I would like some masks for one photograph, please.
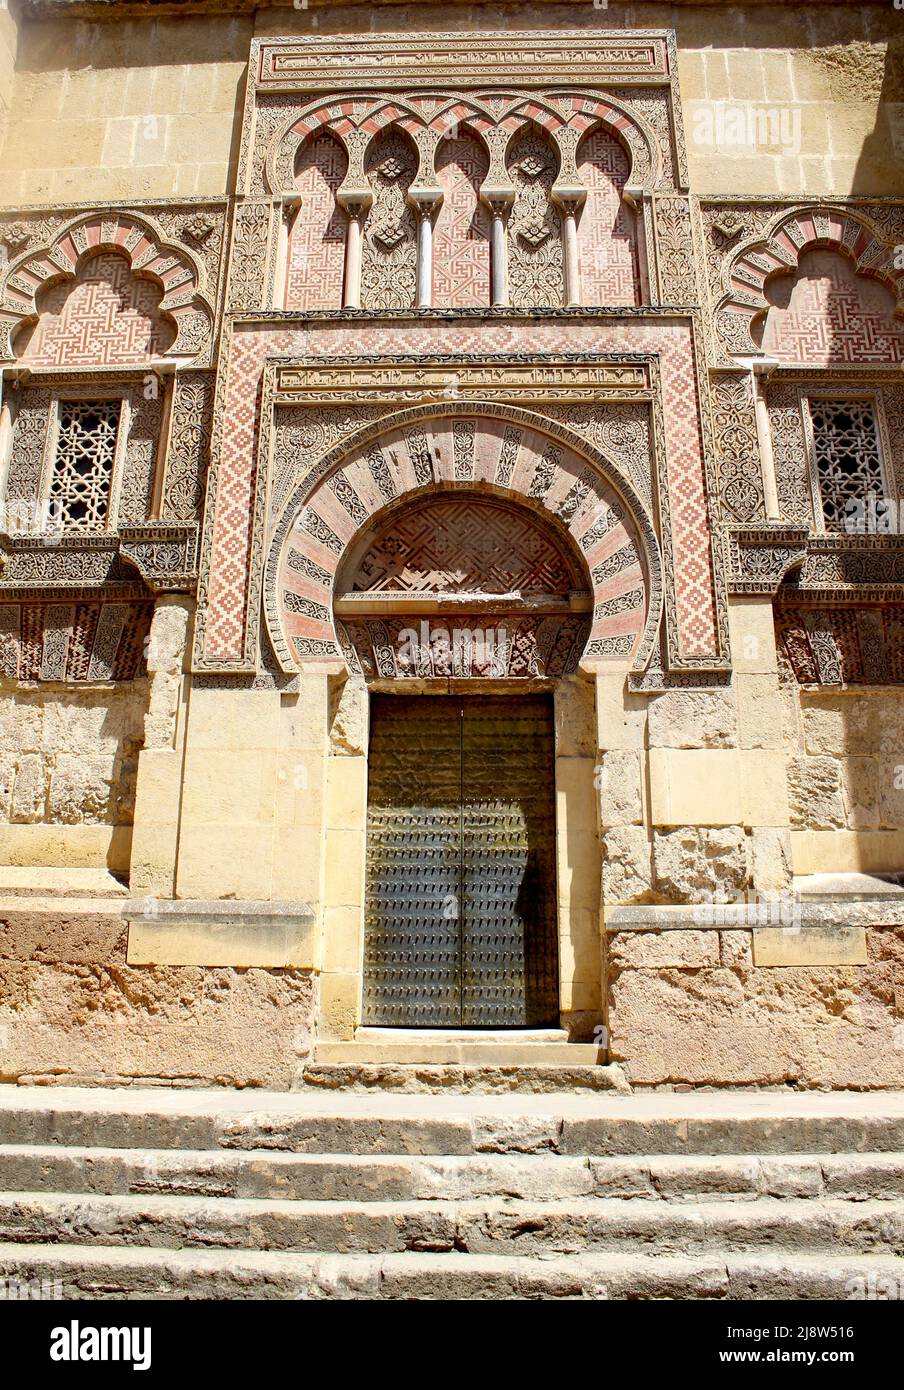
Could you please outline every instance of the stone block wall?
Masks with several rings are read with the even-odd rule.
[[[137,767],[148,695],[147,681],[85,688],[39,686],[0,689],[0,861],[14,865],[105,866],[120,874],[128,870]]]
[[[127,965],[127,929],[116,904],[101,900],[17,900],[0,901],[0,1081],[100,1084],[161,1083],[291,1088],[310,1050],[317,981],[309,971]]]
[[[778,1086],[876,1088],[901,1086],[904,1075],[904,931],[900,925],[866,928],[867,964],[763,967],[754,963],[751,928],[684,929],[616,931],[607,940],[608,1022],[611,1059],[622,1063],[634,1085]]]
[[[676,689],[648,695],[626,692],[624,674],[600,675],[597,680],[599,818],[604,859],[602,892],[604,908],[622,903],[690,903],[732,898],[752,891],[773,894],[789,890],[791,870],[786,749],[783,744],[782,709],[770,604],[741,602],[731,606],[734,673],[730,685],[706,690]]]
[[[800,874],[827,872],[897,872],[904,861],[904,691],[880,687],[830,692],[800,688],[788,683],[785,688],[784,735],[788,758],[788,787],[795,871]]]
[[[163,16],[117,23],[50,15],[21,23],[8,129],[0,160],[7,204],[224,194],[233,191],[244,75],[250,39],[256,36],[385,30],[414,29],[499,29],[500,15],[492,6],[424,4],[403,11],[400,6],[321,5],[307,9],[262,9],[254,13]],[[904,190],[904,172],[890,113],[879,109],[880,98],[891,107],[902,100],[902,37],[898,15],[889,2],[847,6],[776,3],[745,7],[728,4],[625,4],[613,0],[589,21],[607,27],[676,28],[691,180],[697,193],[821,194]],[[507,5],[504,23],[510,29],[585,29],[589,20],[585,3]],[[15,32],[7,9],[0,28],[0,107]],[[764,138],[745,135],[751,121]]]

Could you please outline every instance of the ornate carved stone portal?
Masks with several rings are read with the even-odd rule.
[[[577,554],[571,555],[549,525],[522,506],[502,503],[487,495],[458,492],[411,502],[385,516],[379,528],[356,547],[340,578],[334,610],[342,616],[337,627],[350,666],[368,678],[495,677],[559,676],[574,669],[583,651],[591,626],[589,579]]]
[[[543,430],[540,418],[523,411],[474,413],[438,408],[407,412],[406,423],[363,437],[313,489],[302,485],[287,502],[272,545],[267,589],[269,634],[286,670],[339,658],[340,648],[352,670],[373,678],[452,676],[553,676],[574,669],[580,657],[630,660],[654,633],[660,586],[658,553],[652,532],[627,482],[621,492],[590,460]],[[455,630],[471,634],[456,651]]]

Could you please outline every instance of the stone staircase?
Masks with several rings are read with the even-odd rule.
[[[277,1093],[126,1088],[120,1091],[0,1087],[0,1278],[60,1280],[63,1296],[76,1298],[455,1299],[517,1298],[842,1299],[904,1287],[904,1094],[715,1093],[624,1095],[596,1092],[456,1094]]]

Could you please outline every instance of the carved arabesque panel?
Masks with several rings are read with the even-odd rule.
[[[767,396],[779,506],[782,515],[787,521],[813,526],[813,513],[807,447],[803,421],[800,390],[796,385],[780,385],[769,387]]]
[[[549,197],[558,172],[558,156],[551,143],[530,127],[512,140],[506,159],[506,167],[516,194],[508,222],[510,303],[517,308],[544,308],[562,306],[564,299],[564,280],[561,215]]]
[[[48,431],[50,426],[52,393],[48,387],[32,387],[19,391],[14,398],[16,405],[11,454],[6,486],[6,501],[31,501],[39,496]]]
[[[712,380],[710,389],[714,432],[716,474],[721,520],[746,522],[765,519],[764,493],[757,432],[754,397],[749,373],[735,375],[721,374]]]
[[[203,513],[205,480],[209,461],[214,393],[213,375],[208,373],[193,373],[177,376],[174,389],[161,513],[163,520],[170,522],[184,522],[199,521]]]
[[[142,523],[150,516],[154,502],[161,429],[163,402],[159,394],[146,397],[142,386],[136,385],[127,392],[131,403],[122,477],[117,510],[117,523]]]
[[[408,190],[417,173],[418,155],[410,140],[395,129],[390,129],[372,141],[365,162],[365,172],[373,194],[373,202],[365,220],[362,249],[361,302],[363,308],[371,310],[412,308],[416,298],[417,253],[415,215],[407,200]]]

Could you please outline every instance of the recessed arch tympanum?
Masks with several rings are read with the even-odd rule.
[[[519,621],[530,624],[517,671],[463,669],[463,675],[510,674],[529,676],[561,674],[584,659],[643,667],[650,656],[662,606],[661,559],[652,524],[638,497],[611,462],[566,429],[520,407],[451,402],[413,407],[359,432],[319,465],[317,480],[302,482],[289,498],[274,529],[268,557],[265,593],[267,630],[283,669],[291,673],[341,657],[368,676],[449,675],[456,671],[380,660],[383,637],[395,649],[399,620],[454,613],[462,620],[480,615],[503,625],[514,653]]]

